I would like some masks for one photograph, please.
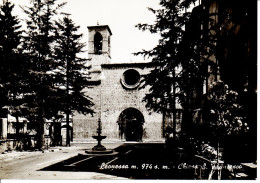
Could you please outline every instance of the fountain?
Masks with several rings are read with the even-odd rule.
[[[101,125],[101,120],[99,119],[98,121],[97,136],[91,136],[98,141],[98,144],[91,149],[93,150],[86,150],[85,152],[88,154],[111,154],[115,151],[111,150],[106,149],[102,144],[101,146],[101,141],[106,138],[106,136],[102,136],[101,133],[102,130]]]

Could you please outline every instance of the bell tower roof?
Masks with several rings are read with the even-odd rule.
[[[90,30],[95,29],[95,30],[98,29],[107,29],[109,32],[111,36],[112,34],[112,33],[108,25],[96,25],[94,26],[90,26],[86,27]]]

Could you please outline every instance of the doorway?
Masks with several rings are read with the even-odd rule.
[[[127,108],[129,109],[125,109],[120,115],[118,120],[119,130],[119,135],[121,139],[125,139],[127,141],[136,141],[140,142],[142,141],[143,133],[143,128],[144,118],[141,112],[138,110],[134,108]]]

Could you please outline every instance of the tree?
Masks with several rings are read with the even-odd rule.
[[[55,41],[55,60],[57,64],[58,71],[56,75],[57,77],[61,77],[61,83],[57,83],[60,89],[64,89],[63,95],[59,96],[62,98],[60,105],[65,107],[61,110],[66,114],[67,130],[67,140],[66,144],[70,146],[69,125],[69,116],[72,115],[73,111],[77,111],[86,114],[93,113],[93,110],[90,108],[93,104],[87,96],[83,90],[88,86],[88,75],[86,63],[86,59],[79,57],[79,54],[83,52],[84,44],[80,42],[82,35],[77,33],[79,26],[76,26],[74,22],[66,14],[63,19],[56,22],[57,29],[56,30],[55,35],[57,38]]]
[[[228,88],[228,85],[221,81],[216,81],[211,87],[208,94],[207,109],[207,116],[204,121],[209,125],[213,135],[217,137],[215,139],[219,140],[220,138],[224,138],[229,135],[239,134],[243,130],[248,130],[246,119],[243,112],[243,106],[239,102],[238,93]]]
[[[248,131],[249,127],[247,126],[246,119],[243,112],[243,106],[239,102],[238,93],[228,88],[228,85],[221,81],[216,81],[211,87],[207,96],[208,100],[207,103],[207,107],[205,113],[208,114],[204,117],[205,125],[209,126],[211,137],[207,137],[207,139],[211,139],[216,144],[217,150],[217,166],[219,162],[219,149],[221,140],[226,140],[228,136],[235,135]],[[220,180],[219,171],[218,173],[219,177]]]
[[[21,109],[22,111],[23,97],[23,90],[25,86],[24,80],[23,76],[26,71],[25,60],[20,47],[22,35],[21,27],[19,19],[16,16],[12,15],[13,7],[15,6],[8,1],[4,1],[0,8],[0,63],[1,61],[0,68],[0,80],[1,100],[4,101],[0,103],[0,107],[4,107],[9,109],[9,113],[16,117],[17,126],[16,129],[16,133],[19,133],[19,129],[18,124],[19,120],[18,119],[22,114]]]
[[[156,22],[154,25],[142,24],[138,24],[137,27],[142,30],[148,30],[152,33],[158,33],[162,36],[157,46],[151,50],[144,50],[134,54],[138,55],[140,54],[146,57],[152,57],[152,61],[156,66],[148,75],[144,77],[143,83],[143,87],[148,86],[150,87],[149,92],[144,99],[147,108],[156,112],[169,113],[173,118],[173,122],[172,126],[174,133],[176,130],[176,102],[178,102],[180,98],[180,92],[179,88],[181,84],[180,81],[179,74],[180,65],[181,63],[179,59],[180,42],[182,41],[183,35],[185,33],[184,28],[185,25],[189,19],[190,13],[185,10],[195,1],[191,0],[161,0],[160,4],[163,8],[156,10],[149,8],[156,16]]]
[[[46,119],[50,119],[54,116],[57,116],[59,109],[56,109],[58,101],[57,101],[59,94],[59,88],[55,87],[56,80],[54,71],[55,69],[55,62],[53,56],[53,44],[55,39],[54,32],[55,28],[54,23],[54,17],[58,14],[58,10],[63,7],[66,3],[57,4],[57,0],[31,0],[31,7],[27,7],[23,8],[24,12],[29,16],[26,20],[27,26],[26,36],[25,36],[23,45],[25,52],[28,56],[28,64],[27,66],[29,71],[26,79],[29,84],[28,88],[28,92],[26,96],[26,105],[30,110],[26,117],[32,122],[36,122],[39,123],[37,131],[38,137],[38,145],[42,150],[44,147],[44,124]]]

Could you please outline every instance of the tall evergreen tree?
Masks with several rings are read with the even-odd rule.
[[[21,34],[22,34],[20,22],[18,18],[12,14],[14,6],[12,3],[8,1],[3,1],[3,3],[0,7],[0,63],[1,61],[0,68],[0,80],[1,100],[5,102],[0,102],[0,109],[4,106],[9,109],[9,113],[16,117],[16,121],[18,122],[18,117],[22,115],[21,111],[23,102],[23,90],[25,86],[24,80],[23,76],[26,69],[25,67],[25,60],[22,55],[20,46],[21,42]],[[17,134],[19,131],[18,123],[17,122]]]
[[[39,123],[37,131],[38,135],[38,144],[40,148],[44,148],[44,124],[46,119],[49,119],[56,115],[57,115],[58,110],[52,107],[52,104],[56,103],[56,99],[58,95],[58,89],[54,86],[55,80],[55,76],[54,72],[55,66],[53,56],[53,50],[52,46],[55,38],[54,31],[55,30],[54,23],[54,17],[58,14],[58,10],[63,7],[65,3],[58,4],[56,0],[31,0],[31,7],[27,7],[23,8],[24,12],[29,16],[26,21],[27,25],[27,29],[25,38],[24,45],[25,52],[29,55],[28,58],[29,62],[28,67],[29,70],[27,80],[29,84],[29,92],[26,96],[27,106],[31,109],[27,117],[30,121],[34,121]]]
[[[62,78],[61,83],[57,83],[60,89],[64,88],[64,92],[61,96],[61,101],[60,105],[64,106],[63,111],[66,115],[67,129],[67,140],[66,144],[70,146],[69,125],[69,118],[73,113],[73,111],[77,111],[86,114],[93,113],[90,107],[93,105],[89,98],[85,93],[84,89],[88,86],[88,75],[86,63],[86,59],[79,57],[79,54],[83,52],[84,44],[80,42],[82,35],[77,33],[80,26],[76,26],[74,22],[66,14],[63,19],[56,22],[57,27],[56,31],[55,50],[55,60],[58,66],[57,77]]]
[[[174,133],[176,130],[176,103],[179,99],[180,92],[179,91],[179,87],[180,83],[179,74],[180,65],[181,63],[179,59],[179,44],[182,39],[184,32],[184,26],[188,20],[190,15],[186,10],[194,0],[161,0],[160,4],[163,8],[156,10],[149,8],[156,16],[156,22],[154,25],[142,24],[138,24],[137,27],[142,30],[148,30],[152,33],[158,33],[162,36],[157,46],[151,50],[148,51],[146,50],[136,53],[136,55],[140,54],[145,56],[152,57],[152,61],[156,66],[144,79],[144,86],[150,86],[150,91],[143,100],[147,102],[146,107],[151,110],[158,112],[166,113],[170,114],[173,118],[173,122],[172,126]]]

